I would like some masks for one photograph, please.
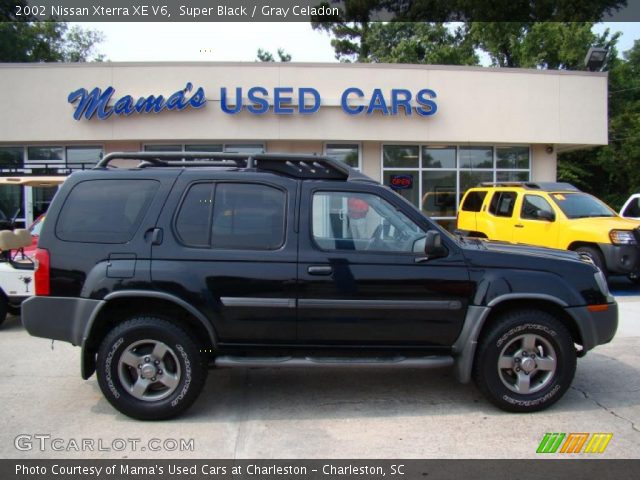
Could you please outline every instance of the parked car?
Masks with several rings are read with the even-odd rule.
[[[8,230],[0,230],[0,325],[5,321],[7,314],[19,315],[20,307],[24,300],[33,294],[33,287],[34,263],[30,258],[22,254],[21,249],[32,244],[32,238],[28,231],[23,229],[18,229],[14,231]]]
[[[463,235],[574,251],[587,255],[606,274],[624,274],[637,281],[640,270],[640,222],[621,218],[609,207],[598,199],[566,183],[516,182],[510,183],[485,184],[468,190],[463,197],[457,219],[457,229]]]
[[[622,217],[640,221],[640,193],[637,193],[630,196],[625,203],[621,209],[619,214]]]
[[[23,323],[30,334],[81,345],[81,371],[85,380],[95,372],[105,398],[122,413],[142,420],[174,417],[193,403],[204,385],[208,367],[290,367],[423,368],[452,367],[461,383],[473,379],[489,400],[508,412],[532,412],[552,405],[567,391],[573,379],[577,357],[613,338],[617,327],[617,306],[603,275],[588,258],[574,253],[453,237],[396,193],[335,159],[309,155],[145,152],[108,154],[93,170],[73,173],[54,198],[43,225],[36,254],[35,295],[23,304]],[[111,168],[113,159],[140,159],[138,169]]]

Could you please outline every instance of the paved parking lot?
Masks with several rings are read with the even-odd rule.
[[[23,330],[18,317],[9,318],[0,329],[0,406],[0,458],[147,458],[151,457],[188,458],[532,458],[545,432],[610,432],[614,435],[603,457],[610,458],[640,458],[640,291],[625,280],[611,284],[620,302],[621,325],[614,341],[593,351],[580,361],[573,387],[558,404],[545,412],[529,415],[507,414],[488,404],[473,385],[459,385],[448,371],[394,370],[306,370],[240,369],[211,371],[204,392],[193,407],[181,418],[165,422],[136,422],[116,412],[103,398],[94,377],[84,382],[79,375],[79,349],[57,341],[52,350],[50,341],[31,337]],[[85,440],[93,442],[93,451],[78,453],[74,446]],[[24,435],[19,442],[22,451],[14,446],[18,435]],[[181,438],[187,451],[178,452]],[[51,450],[52,439],[59,450]]]

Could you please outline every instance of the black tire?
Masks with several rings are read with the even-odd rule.
[[[154,316],[139,316],[126,321],[118,325],[107,334],[99,349],[97,359],[97,376],[100,387],[105,397],[117,410],[130,417],[142,420],[162,420],[177,416],[189,407],[196,399],[202,390],[208,372],[205,359],[196,342],[186,331],[164,319]],[[135,392],[135,386],[139,382],[144,390]],[[170,386],[164,384],[171,378]],[[161,353],[166,346],[166,353]]]
[[[576,354],[572,338],[566,327],[549,313],[536,310],[520,310],[505,313],[481,338],[474,364],[474,380],[484,395],[499,408],[511,412],[532,412],[542,410],[550,406],[562,397],[571,384],[576,370]],[[536,339],[534,348],[526,350],[527,355],[522,355],[525,340]],[[512,359],[513,368],[501,367],[499,361],[502,357],[503,361]],[[523,380],[521,393],[519,380],[522,376]]]
[[[7,300],[4,296],[5,295],[0,295],[0,326],[3,324],[6,319],[9,307]]]
[[[596,266],[602,271],[606,278],[610,277],[609,276],[609,272],[606,266],[604,258],[601,252],[598,248],[589,246],[582,246],[575,249],[575,252],[580,253],[588,255],[593,261]]]

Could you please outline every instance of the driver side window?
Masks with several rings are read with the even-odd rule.
[[[313,197],[312,212],[312,234],[317,245],[324,250],[344,250],[410,253],[414,252],[416,242],[424,238],[424,231],[387,201],[376,195],[354,192],[316,192]]]

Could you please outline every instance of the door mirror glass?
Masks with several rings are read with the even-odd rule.
[[[429,230],[424,238],[424,251],[425,255],[429,258],[440,257],[445,255],[446,251],[443,247],[440,232],[433,230]]]

